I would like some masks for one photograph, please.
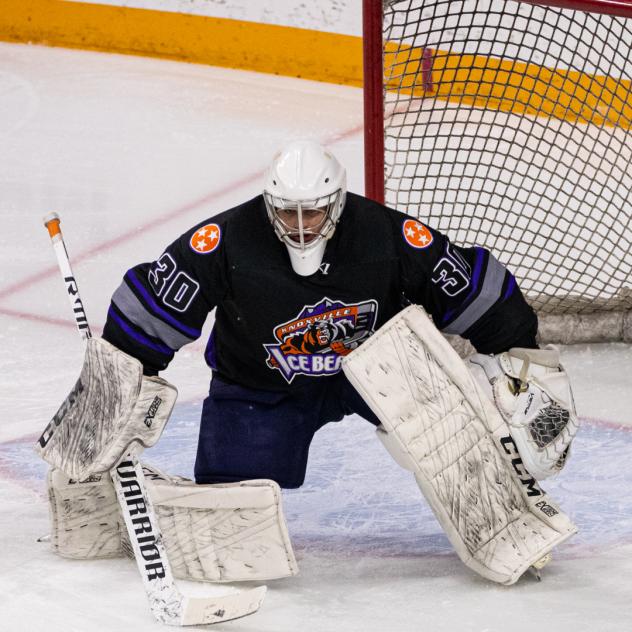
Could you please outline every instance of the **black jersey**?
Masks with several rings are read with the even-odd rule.
[[[441,331],[466,336],[481,353],[496,353],[514,346],[535,346],[536,317],[519,290],[513,277],[485,248],[464,248],[450,243],[447,237],[409,216],[353,194],[348,194],[345,208],[317,272],[304,278],[293,271],[286,246],[277,238],[267,216],[262,195],[202,222],[173,242],[155,262],[141,264],[129,270],[113,296],[103,336],[118,347],[141,360],[150,373],[164,369],[177,349],[199,337],[207,315],[216,308],[215,324],[206,349],[206,362],[225,380],[260,389],[285,390],[340,372],[342,359],[409,303],[421,304]]]

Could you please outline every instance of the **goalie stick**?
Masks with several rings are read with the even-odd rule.
[[[196,625],[211,624],[243,617],[256,612],[262,603],[266,590],[265,586],[223,595],[204,597],[189,597],[181,593],[175,583],[165,551],[156,515],[147,492],[142,468],[134,453],[130,451],[122,457],[110,472],[126,526],[136,562],[142,578],[152,613],[158,621],[172,625]],[[91,339],[91,332],[70,263],[60,227],[60,217],[55,213],[51,213],[44,218],[58,262],[80,335],[85,340]],[[46,436],[48,440],[57,427],[50,423],[39,442]]]

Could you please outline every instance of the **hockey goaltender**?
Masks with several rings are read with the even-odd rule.
[[[38,447],[52,467],[49,476],[53,546],[59,554],[77,559],[122,555],[127,542],[109,471],[131,448],[156,442],[175,400],[175,388],[158,376],[180,347],[198,338],[207,315],[215,309],[215,323],[204,354],[213,374],[202,412],[194,482],[145,468],[145,476],[170,562],[176,577],[212,581],[264,580],[296,574],[297,568],[282,512],[279,487],[294,488],[303,484],[310,443],[316,430],[353,412],[376,426],[376,434],[397,463],[411,471],[463,563],[487,579],[511,585],[530,567],[543,567],[552,548],[576,532],[575,526],[536,482],[562,469],[578,426],[569,381],[555,348],[537,348],[537,317],[525,301],[512,275],[483,247],[460,247],[417,219],[346,191],[346,171],[329,151],[309,140],[290,143],[272,160],[262,195],[198,223],[168,246],[156,260],[130,269],[113,295],[103,336],[89,341],[80,381],[53,420],[58,432]],[[463,361],[439,332],[463,335],[479,352]]]

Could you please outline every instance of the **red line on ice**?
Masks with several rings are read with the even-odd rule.
[[[185,214],[198,207],[209,203],[234,189],[248,184],[261,176],[262,172],[257,172],[244,177],[201,198],[159,216],[118,236],[93,246],[79,254],[72,256],[73,265],[97,254],[110,249],[137,237],[153,228],[160,226],[177,217]],[[43,270],[0,290],[0,300],[25,289],[44,279],[59,273],[58,266],[49,266]]]
[[[234,190],[258,180],[262,180],[266,169],[261,169],[226,185],[217,190],[178,208],[151,219],[146,223],[109,240],[93,246],[77,255],[73,255],[72,262],[78,263],[97,254],[123,244],[148,231],[164,224],[201,206],[208,204]],[[0,290],[0,300],[17,293],[59,272],[57,266],[51,265],[38,272],[12,284]],[[350,137],[358,133],[364,128],[361,124],[342,132],[335,134],[322,141],[326,146]]]
[[[597,426],[614,430],[628,432],[632,432],[632,425],[622,423],[613,421],[606,420],[587,417],[580,417],[580,422],[584,422],[590,425]]]
[[[66,319],[62,319],[39,315],[5,308],[0,307],[0,315],[4,315],[14,317],[18,319],[25,319],[37,322],[74,329],[76,326],[73,320]],[[92,328],[94,332],[99,334],[103,331],[101,326],[96,326]]]

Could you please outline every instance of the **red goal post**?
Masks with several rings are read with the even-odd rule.
[[[363,0],[364,43],[365,195],[416,216],[442,231],[457,243],[486,246],[515,274],[523,291],[540,316],[542,339],[561,342],[632,340],[632,0]]]

